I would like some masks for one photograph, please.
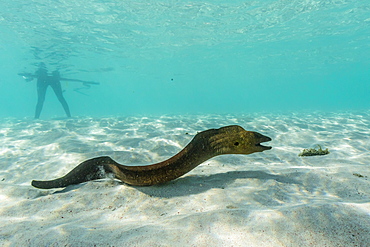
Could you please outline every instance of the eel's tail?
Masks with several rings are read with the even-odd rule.
[[[41,181],[33,180],[31,184],[36,188],[45,189],[58,188],[65,187],[69,185],[77,184],[92,180],[104,178],[113,173],[112,168],[111,170],[111,165],[120,165],[108,156],[103,156],[101,157],[93,158],[85,161],[80,164],[63,177],[57,179],[45,181]]]

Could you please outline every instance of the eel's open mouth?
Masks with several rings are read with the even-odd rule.
[[[261,138],[260,142],[256,144],[254,144],[258,147],[262,148],[264,150],[269,150],[273,147],[270,146],[267,146],[261,145],[261,143],[268,142],[272,140],[272,139],[266,136],[263,136],[263,138]]]
[[[256,146],[260,147],[265,150],[269,150],[273,148],[270,146],[265,146],[260,144],[256,144]]]

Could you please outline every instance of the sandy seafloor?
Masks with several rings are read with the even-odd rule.
[[[370,111],[357,112],[221,115],[205,115],[93,118],[76,118],[65,120],[2,119],[0,123],[0,221],[0,246],[270,246],[370,246]],[[98,180],[68,187],[64,189],[40,190],[29,185],[32,179],[52,179],[63,175],[85,159],[107,154],[120,163],[131,165],[159,162],[173,155],[182,149],[198,131],[233,124],[238,124],[248,130],[257,131],[272,138],[273,150],[247,155],[226,155],[217,157],[205,162],[189,173],[178,179],[162,185],[149,187],[133,187],[111,179]],[[315,147],[318,143],[331,152],[328,156],[298,157],[299,153],[305,148]]]

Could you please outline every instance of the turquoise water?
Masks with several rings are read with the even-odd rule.
[[[369,109],[370,79],[370,2],[363,0],[314,0],[298,1],[292,0],[226,1],[134,1],[104,0],[53,1],[42,0],[16,1],[2,1],[0,11],[0,66],[1,78],[0,117],[33,117],[37,98],[35,81],[27,82],[16,73],[36,71],[38,62],[45,62],[49,70],[59,69],[63,77],[100,82],[100,85],[88,88],[77,82],[63,82],[64,95],[70,107],[73,116],[100,116],[169,114],[238,113],[313,110],[332,111]],[[49,87],[41,118],[64,117],[64,111]]]

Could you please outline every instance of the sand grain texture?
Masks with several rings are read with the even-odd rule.
[[[338,113],[225,115],[97,118],[78,118],[67,120],[24,120],[8,119],[0,121],[0,220],[0,246],[175,246],[259,246],[367,246],[370,242],[370,124],[370,112],[344,112]],[[179,179],[162,185],[147,187],[132,187],[110,179],[93,181],[57,190],[37,190],[30,185],[31,179],[51,179],[63,175],[83,160],[97,156],[108,155],[122,164],[148,164],[164,160],[181,150],[198,131],[237,123],[248,130],[257,131],[272,138],[272,150],[245,156],[241,155],[230,155],[213,158]],[[330,155],[316,157],[297,157],[301,151],[317,144],[329,149]]]

